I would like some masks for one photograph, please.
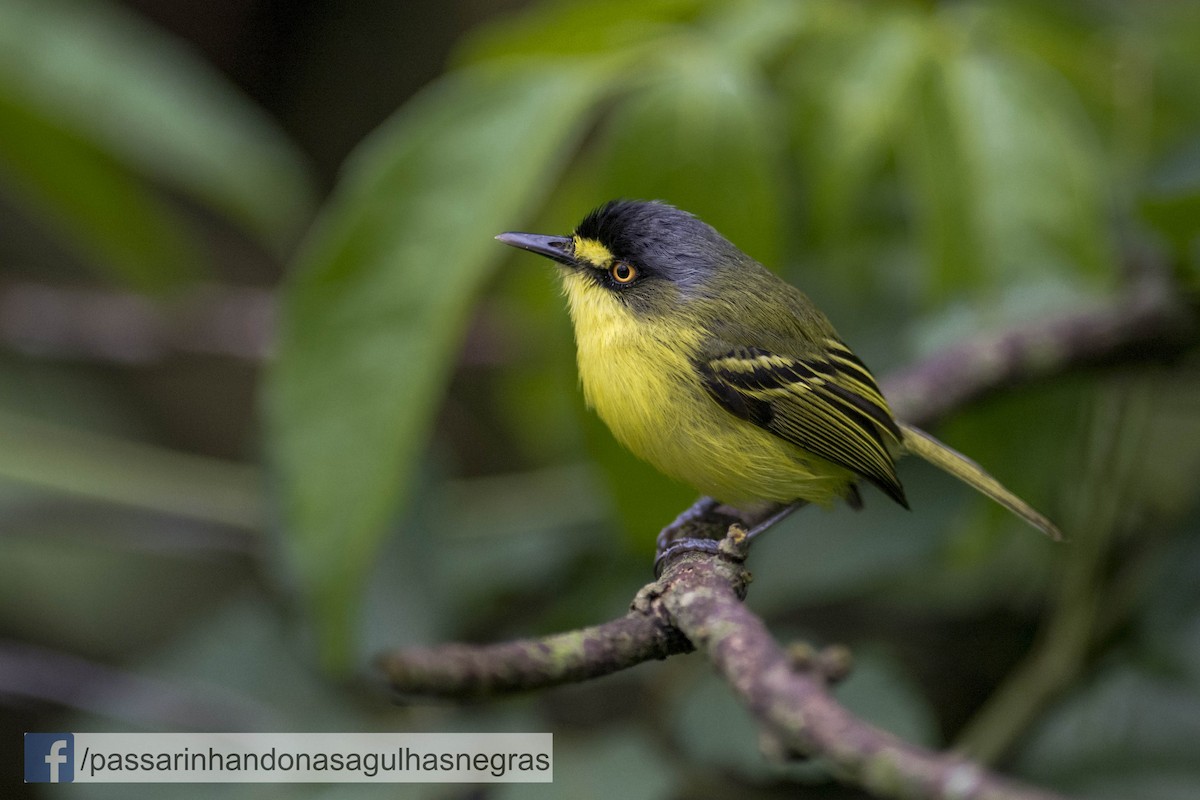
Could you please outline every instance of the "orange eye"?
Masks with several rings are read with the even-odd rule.
[[[626,262],[618,261],[610,269],[610,274],[615,282],[622,284],[628,284],[635,280],[638,274],[636,269]]]

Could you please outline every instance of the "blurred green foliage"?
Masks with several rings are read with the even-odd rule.
[[[329,678],[359,675],[378,649],[412,643],[529,635],[614,617],[646,578],[653,533],[692,497],[622,451],[584,407],[574,384],[572,336],[550,270],[491,241],[500,230],[567,232],[588,209],[614,196],[662,198],[694,212],[811,294],[880,375],[965,336],[1087,306],[1123,290],[1141,259],[1163,264],[1184,292],[1196,290],[1200,258],[1200,4],[973,2],[545,2],[499,16],[462,37],[445,71],[354,148],[325,201],[300,139],[177,38],[108,2],[0,0],[0,310],[9,283],[31,281],[180,297],[204,281],[278,286],[279,328],[253,420],[256,370],[208,357],[137,350],[139,331],[116,327],[142,359],[125,366],[53,359],[0,318],[0,644],[0,695],[23,699],[11,716],[31,729],[554,730],[558,796],[744,796],[802,782],[813,797],[842,797],[819,764],[779,768],[755,752],[753,724],[692,659],[677,659],[589,685],[482,708],[390,708],[380,693]],[[1200,695],[1197,481],[1200,468],[1200,366],[1194,355],[1085,374],[986,400],[939,431],[1064,525],[1077,544],[1051,549],[1002,512],[920,465],[902,464],[912,515],[870,494],[864,513],[807,511],[756,547],[751,600],[781,635],[849,642],[864,662],[842,693],[853,710],[931,747],[961,742],[1035,781],[1096,797],[1194,798],[1200,789],[1193,746]],[[229,787],[228,796],[293,796],[294,790]],[[303,75],[338,73],[310,51]],[[83,671],[91,682],[34,681]]]
[[[500,257],[489,236],[473,236],[468,231],[500,229],[512,215],[538,198],[583,128],[582,115],[597,93],[598,77],[594,69],[462,71],[429,88],[357,154],[304,250],[287,290],[278,361],[272,374],[267,409],[269,438],[283,483],[284,509],[302,581],[314,592],[322,637],[338,658],[350,653],[345,637],[363,575],[369,570],[401,489],[408,485],[439,397],[450,373],[475,288]]]
[[[188,276],[203,265],[200,243],[188,235],[185,224],[157,195],[163,187],[179,192],[232,221],[273,247],[282,248],[305,222],[313,203],[313,186],[300,153],[258,108],[244,100],[219,76],[155,29],[107,4],[66,0],[5,0],[0,5],[0,125],[6,132],[0,158],[6,178],[36,210],[53,222],[56,233],[135,288],[161,288]]]

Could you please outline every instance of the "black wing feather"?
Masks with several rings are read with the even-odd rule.
[[[845,345],[831,338],[827,358],[798,358],[779,355],[757,347],[738,347],[695,365],[712,398],[732,413],[816,455],[848,469],[873,483],[903,507],[908,507],[888,446],[902,436],[871,374]]]

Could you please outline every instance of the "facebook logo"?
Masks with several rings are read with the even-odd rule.
[[[26,783],[43,783],[74,782],[74,738],[72,733],[26,733],[24,737],[24,752],[25,762],[24,779]]]

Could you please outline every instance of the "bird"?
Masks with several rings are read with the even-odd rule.
[[[804,293],[763,266],[698,217],[665,202],[618,199],[595,208],[567,236],[509,232],[495,236],[498,242],[548,258],[556,264],[576,340],[578,374],[586,401],[624,447],[671,478],[694,487],[701,501],[675,521],[677,526],[718,504],[753,514],[776,508],[751,533],[756,534],[804,503],[828,507],[839,501],[861,508],[860,482],[870,483],[903,508],[910,507],[894,464],[900,456],[915,454],[973,487],[1057,541],[1063,538],[1058,527],[971,460],[920,429],[896,419],[871,372]]]

